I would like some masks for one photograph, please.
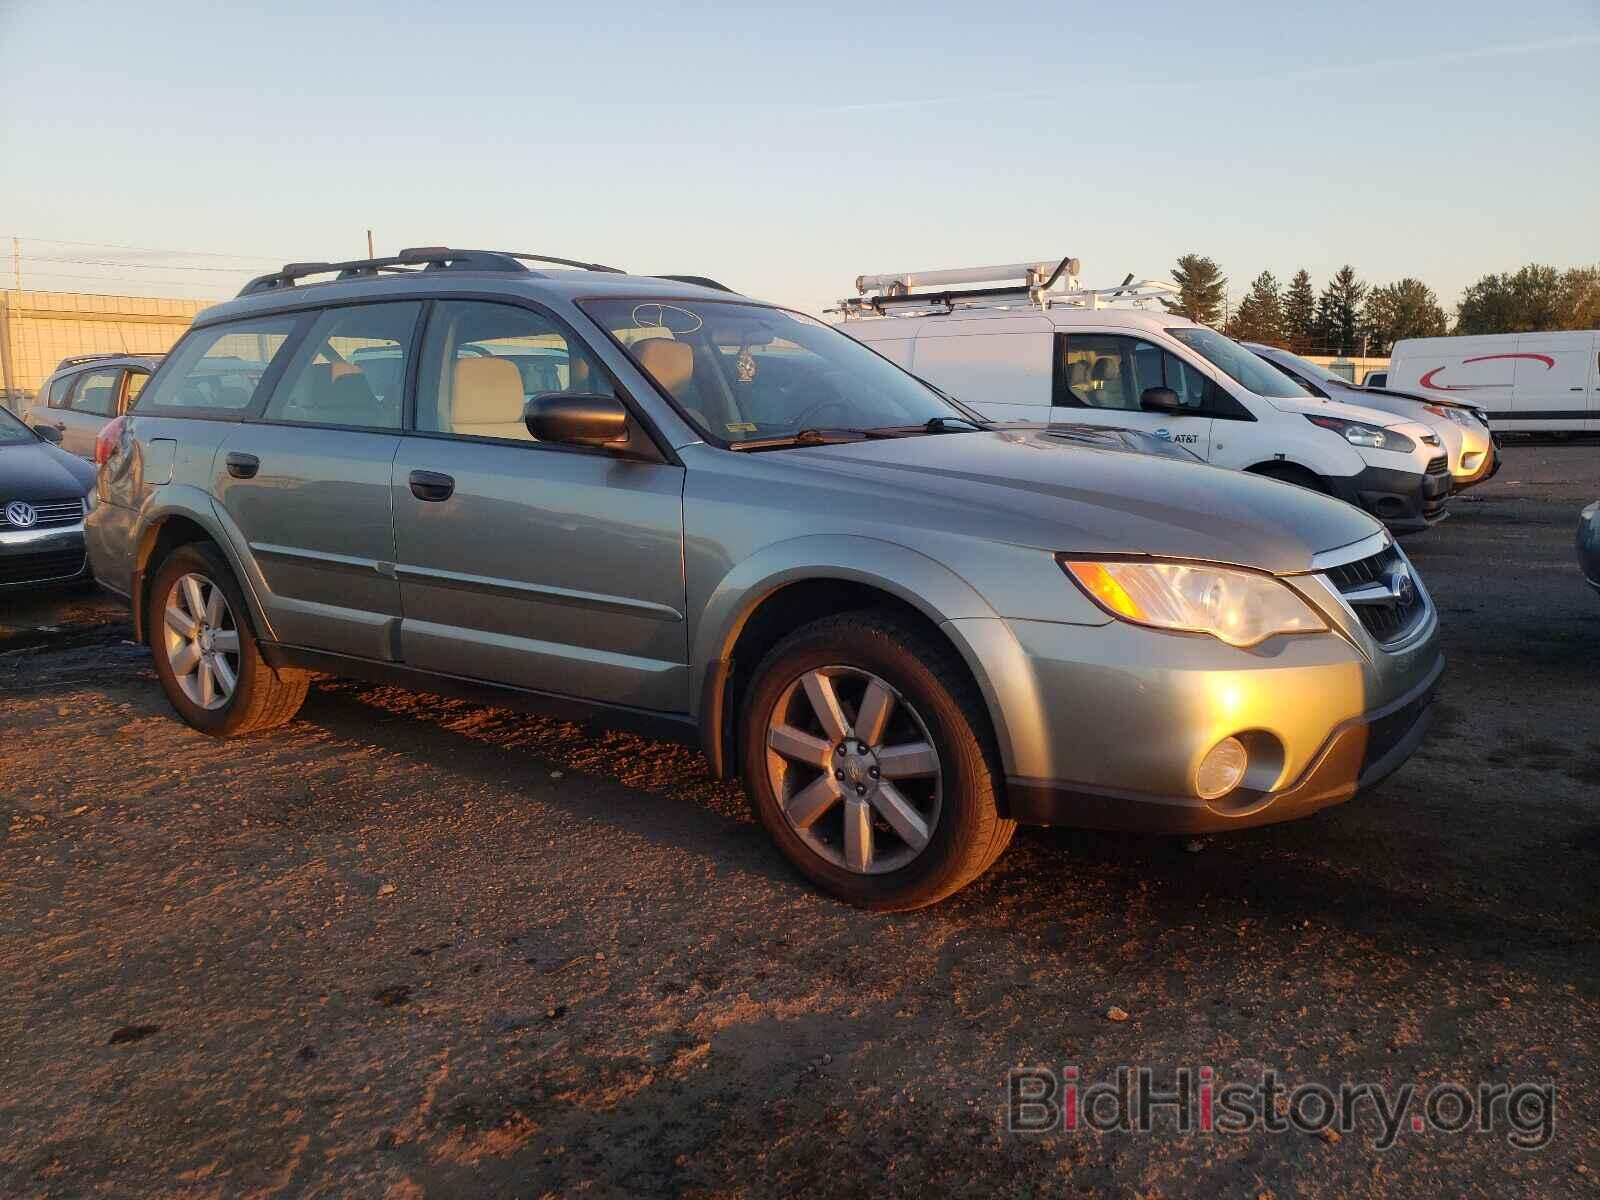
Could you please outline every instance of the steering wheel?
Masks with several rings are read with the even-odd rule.
[[[841,419],[847,423],[850,418],[850,407],[847,401],[837,397],[829,397],[814,403],[805,409],[794,421],[794,428],[797,430],[827,425],[828,423],[817,419],[815,415],[831,408],[839,409],[843,415]]]

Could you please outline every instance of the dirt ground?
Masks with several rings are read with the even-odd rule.
[[[1578,508],[1600,495],[1600,444],[1511,448],[1499,477],[1458,500],[1445,525],[1405,542],[1442,610],[1449,659],[1439,724],[1421,753],[1377,791],[1307,820],[1204,841],[1025,830],[986,878],[935,909],[905,916],[868,916],[821,898],[790,873],[753,824],[737,787],[710,781],[699,755],[673,746],[392,690],[328,681],[284,731],[221,744],[175,720],[117,605],[91,595],[0,604],[0,1195],[43,1196],[1036,1195],[1600,1195],[1600,601],[1577,578],[1572,541]],[[1505,1132],[1404,1131],[1380,1151],[1375,1118],[1340,1138],[1294,1132],[1096,1131],[1006,1132],[1007,1068],[1075,1066],[1083,1083],[1112,1078],[1117,1067],[1214,1068],[1217,1080],[1252,1079],[1269,1067],[1292,1083],[1554,1085],[1554,1137],[1543,1149],[1515,1149]]]

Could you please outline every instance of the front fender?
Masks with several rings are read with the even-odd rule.
[[[731,567],[714,585],[699,610],[691,657],[691,699],[709,757],[719,774],[725,773],[723,700],[732,652],[749,619],[769,597],[788,585],[804,581],[837,580],[866,585],[896,598],[925,615],[957,649],[983,694],[1005,764],[1013,760],[1011,736],[991,673],[996,667],[1019,659],[1019,652],[1005,653],[1004,642],[1014,642],[1007,627],[986,600],[963,577],[923,553],[895,543],[856,535],[811,535],[770,545]]]

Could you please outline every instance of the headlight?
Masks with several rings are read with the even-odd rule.
[[[1316,414],[1306,414],[1308,420],[1317,425],[1338,433],[1353,445],[1403,453],[1408,453],[1415,449],[1415,443],[1408,437],[1393,430],[1366,423]]]
[[[1089,597],[1114,617],[1133,623],[1164,629],[1208,634],[1236,647],[1251,647],[1276,634],[1318,632],[1328,627],[1313,609],[1285,584],[1268,575],[1206,565],[1142,561],[1080,561],[1058,558],[1062,567]]]
[[[1468,413],[1464,410],[1455,406],[1429,404],[1425,406],[1426,410],[1433,414],[1450,420],[1455,423],[1464,427],[1470,427],[1473,422]]]

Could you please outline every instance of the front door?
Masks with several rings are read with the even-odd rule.
[[[370,372],[359,365],[360,356],[384,353],[404,359],[414,344],[422,306],[417,301],[340,306],[318,314],[300,338],[259,416],[236,425],[215,456],[215,494],[246,541],[266,587],[262,602],[277,639],[287,644],[370,659],[391,660],[398,658],[400,604],[390,507],[391,470],[401,442],[402,391],[387,374]]]
[[[1179,445],[1205,461],[1211,457],[1212,418],[1205,409],[1206,379],[1197,369],[1152,342],[1124,334],[1057,333],[1056,407],[1052,410],[1054,419],[1136,430]],[[1141,407],[1141,398],[1148,389],[1165,387],[1177,393],[1184,412],[1152,412]]]
[[[538,392],[612,389],[610,378],[573,332],[548,315],[521,306],[473,301],[437,301],[429,321],[417,388],[415,434],[404,439],[394,464],[393,509],[402,606],[401,649],[407,666],[614,704],[676,712],[687,711],[687,646],[682,548],[682,467],[630,460],[599,451],[539,444],[522,422],[525,401]]]

